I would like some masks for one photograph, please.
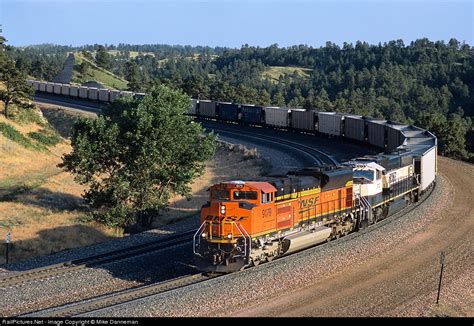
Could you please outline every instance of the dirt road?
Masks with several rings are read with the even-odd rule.
[[[238,316],[436,316],[474,316],[472,255],[473,251],[474,227],[474,165],[439,157],[439,173],[446,181],[447,199],[435,213],[435,218],[428,219],[427,223],[419,232],[415,232],[404,242],[370,258],[362,264],[347,266],[334,274],[321,276],[318,281],[289,293],[285,293],[235,313]],[[439,257],[441,250],[447,253],[439,306],[436,299],[440,268]]]

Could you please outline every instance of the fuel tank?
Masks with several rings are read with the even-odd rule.
[[[300,233],[294,234],[284,238],[282,244],[282,250],[284,255],[292,253],[315,245],[326,241],[329,237],[332,231],[332,228],[321,226],[316,228],[312,231],[304,231]]]

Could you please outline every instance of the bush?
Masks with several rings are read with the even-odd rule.
[[[55,131],[51,130],[42,129],[42,130],[36,132],[32,132],[28,133],[29,137],[46,146],[54,146],[58,144],[61,140],[61,138]]]

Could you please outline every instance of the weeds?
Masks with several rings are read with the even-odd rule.
[[[0,134],[1,134],[7,138],[23,146],[23,147],[37,150],[39,147],[32,143],[28,138],[24,136],[12,126],[3,122],[0,122]]]
[[[54,130],[50,129],[42,129],[36,132],[29,132],[28,135],[31,138],[35,140],[39,143],[46,146],[54,146],[61,142],[61,138]]]

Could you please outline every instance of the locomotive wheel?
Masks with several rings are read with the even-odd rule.
[[[271,262],[275,257],[276,256],[267,256],[266,260],[268,261],[266,262]]]
[[[255,267],[259,265],[260,264],[260,260],[253,260],[252,263],[253,261],[253,266],[255,266]]]

